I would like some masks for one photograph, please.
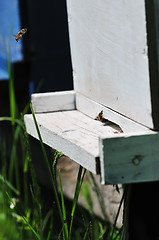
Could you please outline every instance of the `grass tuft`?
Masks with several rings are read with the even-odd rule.
[[[56,167],[59,159],[63,154],[57,151],[55,152],[54,159],[52,166],[50,167],[49,160],[45,148],[37,121],[31,104],[27,105],[21,114],[19,114],[15,96],[14,81],[12,74],[11,55],[10,43],[12,31],[11,28],[8,51],[8,64],[10,107],[10,116],[0,117],[0,122],[10,122],[12,134],[10,139],[11,145],[11,152],[7,148],[8,142],[0,136],[0,142],[1,146],[0,151],[0,162],[2,166],[2,169],[0,173],[0,181],[1,185],[0,192],[0,240],[17,240],[21,239],[30,240],[32,239],[45,240],[61,239],[66,240],[80,239],[85,240],[94,240],[99,239],[116,240],[120,240],[120,232],[116,233],[116,222],[115,220],[114,228],[108,221],[105,209],[104,199],[103,198],[99,188],[92,174],[90,175],[105,219],[104,223],[95,217],[92,210],[93,208],[93,200],[90,191],[90,185],[85,185],[84,195],[89,206],[89,213],[77,205],[81,189],[84,179],[87,170],[80,166],[79,168],[74,195],[70,211],[67,207],[66,200],[64,196],[60,169],[58,173],[60,193],[58,191],[57,184]],[[30,107],[36,129],[39,139],[43,155],[48,171],[53,192],[52,200],[55,198],[55,203],[53,208],[50,208],[48,212],[44,214],[43,209],[44,204],[41,201],[41,194],[32,160],[29,140],[24,121],[24,115],[29,109],[29,105]],[[56,220],[58,216],[60,220],[60,224],[59,231],[56,230]],[[19,163],[20,159],[23,165],[21,170],[19,167]],[[8,160],[6,154],[7,150],[9,152],[9,158]],[[18,152],[19,148],[21,153],[19,158]],[[29,174],[31,178],[31,181],[28,176]],[[118,217],[120,206],[117,215]]]

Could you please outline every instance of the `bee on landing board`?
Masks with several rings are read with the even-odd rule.
[[[14,35],[12,36],[16,38],[15,39],[18,43],[19,39],[20,41],[22,37],[27,31],[27,28],[23,28],[25,29],[21,29],[17,34],[18,35]]]
[[[103,114],[103,110],[97,115],[98,116],[94,119],[101,122],[105,124],[103,125],[107,125],[112,126],[118,131],[113,132],[116,133],[123,132],[123,131],[119,125],[109,120],[104,118]]]
[[[105,123],[106,121],[106,120],[103,116],[103,109],[97,116],[95,119],[95,120]]]

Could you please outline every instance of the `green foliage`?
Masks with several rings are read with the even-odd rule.
[[[49,161],[32,106],[30,103],[30,107],[39,139],[43,155],[49,174],[55,200],[55,204],[53,209],[49,209],[47,213],[43,214],[43,204],[41,201],[41,197],[40,188],[38,184],[36,175],[32,161],[29,139],[23,119],[24,115],[29,108],[29,103],[21,114],[18,113],[14,88],[14,81],[12,76],[11,61],[11,52],[9,47],[8,62],[9,85],[10,103],[10,117],[0,117],[0,122],[10,122],[12,131],[11,140],[12,143],[10,157],[8,167],[6,159],[5,152],[7,149],[7,142],[0,137],[0,142],[1,146],[0,155],[2,166],[0,174],[0,240],[19,240],[23,239],[27,240],[34,239],[44,240],[59,239],[68,240],[79,239],[88,240],[105,239],[107,240],[120,239],[117,235],[116,228],[112,226],[108,221],[105,209],[104,200],[92,174],[91,179],[94,185],[94,189],[97,195],[105,221],[102,221],[97,218],[93,212],[93,198],[92,198],[89,184],[84,184],[82,191],[82,193],[86,200],[88,212],[81,209],[77,205],[79,196],[85,175],[86,171],[80,166],[79,168],[71,210],[68,210],[63,192],[60,169],[58,174],[60,189],[60,195],[57,188],[56,169],[58,159],[62,156],[61,152],[55,151],[54,160],[51,168],[49,162]],[[18,149],[19,147],[21,151],[21,157],[23,165],[22,174],[20,174],[18,160],[19,162]],[[56,219],[60,218],[60,227],[57,229]],[[31,184],[28,179],[28,172],[31,176]],[[22,195],[21,190],[23,190],[23,198]]]
[[[81,190],[81,194],[84,198],[86,202],[86,207],[88,210],[91,216],[91,218],[89,226],[87,229],[87,237],[90,233],[91,237],[91,239],[100,239],[115,240],[119,240],[120,238],[120,231],[116,228],[116,224],[121,208],[122,202],[123,204],[124,194],[119,205],[119,207],[115,220],[113,227],[112,224],[109,222],[108,217],[106,213],[106,207],[105,205],[103,196],[101,191],[92,173],[89,173],[89,179],[88,177],[87,182],[84,183]],[[91,191],[91,187],[96,195],[99,205],[100,208],[103,215],[104,221],[105,219],[104,223],[98,219],[93,211],[93,205],[94,207],[93,199]]]
[[[22,229],[17,226],[17,224],[14,219],[11,218],[11,217],[7,219],[5,215],[4,214],[3,220],[0,216],[0,240],[18,240],[23,239],[27,240],[34,239],[33,236],[30,231],[25,231],[25,237],[24,234],[22,233]],[[22,237],[24,236],[25,238]]]
[[[77,178],[75,192],[72,206],[71,215],[71,219],[69,233],[69,240],[71,239],[72,229],[73,222],[75,213],[75,210],[76,208],[79,195],[83,181],[86,171],[85,168],[83,174],[82,173],[83,168],[80,165],[78,174]]]
[[[11,218],[7,219],[7,215],[5,213],[1,213],[0,216],[0,240],[18,240],[20,239],[20,235],[18,231],[17,232],[17,227],[14,221],[11,220]]]

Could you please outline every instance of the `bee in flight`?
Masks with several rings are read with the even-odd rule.
[[[19,39],[20,41],[22,37],[27,31],[27,28],[23,28],[25,29],[21,29],[17,34],[18,35],[14,35],[12,36],[16,38],[15,39],[18,43]]]

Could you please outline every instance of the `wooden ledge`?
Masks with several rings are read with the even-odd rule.
[[[55,149],[62,152],[81,165],[90,171],[98,175],[100,166],[99,161],[99,141],[100,135],[104,134],[108,136],[112,136],[114,134],[121,134],[116,129],[109,125],[105,126],[102,122],[97,121],[76,110],[69,111],[61,111],[49,113],[42,113],[36,114],[36,117],[42,137],[44,143]],[[31,114],[25,116],[25,121],[28,133],[37,139],[38,137],[36,130],[33,119]]]
[[[34,94],[32,97],[32,101],[35,114],[42,137],[44,143],[66,155],[93,173],[97,174],[101,174],[101,181],[104,185],[106,183],[113,184],[152,181],[159,180],[158,174],[159,162],[158,160],[159,152],[158,144],[159,140],[159,134],[123,116],[104,106],[97,103],[74,91],[69,91],[65,92],[44,94]],[[27,130],[29,134],[38,139],[38,137],[31,113],[24,116]],[[110,121],[106,125],[103,123],[95,120],[95,118],[102,109],[104,117]],[[120,126],[124,133],[121,133],[116,126]]]

